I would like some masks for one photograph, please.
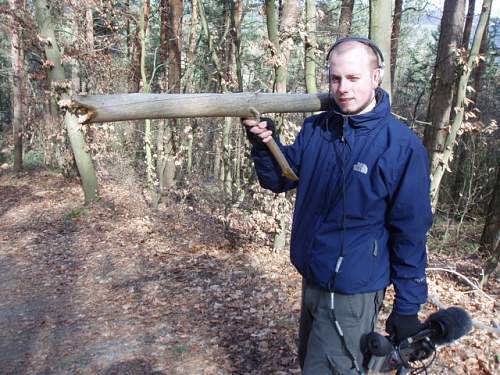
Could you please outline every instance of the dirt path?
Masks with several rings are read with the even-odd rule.
[[[221,223],[198,207],[172,204],[169,209],[153,213],[131,192],[112,184],[104,185],[101,201],[90,208],[82,209],[80,187],[46,171],[18,177],[10,175],[0,176],[0,374],[295,374],[299,373],[296,360],[295,338],[299,309],[300,280],[289,264],[288,254],[271,254],[265,246],[258,247],[241,219],[239,231],[234,230],[229,241],[223,236]],[[495,372],[495,364],[486,360],[453,369],[453,361],[462,361],[464,352],[470,344],[465,343],[465,350],[458,345],[444,355],[434,369],[436,373],[487,374]],[[498,341],[492,350],[498,351]]]

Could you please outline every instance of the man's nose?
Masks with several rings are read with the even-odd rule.
[[[347,80],[341,79],[340,79],[338,83],[338,91],[343,93],[348,91],[349,90],[349,86]]]

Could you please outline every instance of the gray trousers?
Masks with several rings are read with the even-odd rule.
[[[347,350],[351,352],[359,365],[362,372],[367,373],[363,368],[363,355],[361,347],[362,336],[374,330],[378,313],[384,298],[384,289],[377,292],[351,295],[336,293],[334,295],[335,316],[344,334],[345,347],[334,322],[331,309],[331,292],[307,284],[303,281],[302,296],[302,303],[299,333],[299,360],[303,375],[359,375]]]

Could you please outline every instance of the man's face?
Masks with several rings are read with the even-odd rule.
[[[375,90],[378,86],[380,70],[373,67],[373,60],[362,46],[355,46],[353,48],[339,52],[333,51],[330,61],[330,94],[342,112],[348,114],[361,114],[370,111],[374,105]]]

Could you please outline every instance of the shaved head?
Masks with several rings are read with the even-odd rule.
[[[368,61],[370,66],[374,69],[379,68],[379,63],[378,58],[374,50],[370,46],[365,43],[357,41],[351,41],[342,42],[337,46],[333,49],[330,55],[330,59],[329,64],[331,64],[333,59],[338,56],[350,51],[359,49],[360,52],[363,51],[365,56]]]

